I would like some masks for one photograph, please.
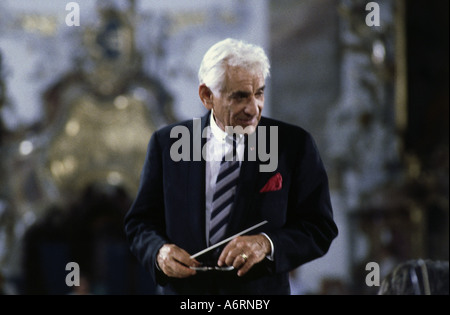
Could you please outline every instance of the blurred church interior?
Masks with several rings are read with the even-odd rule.
[[[0,291],[6,294],[77,294],[75,288],[66,286],[66,264],[71,261],[79,263],[85,291],[92,294],[158,294],[158,289],[127,249],[123,232],[123,218],[136,193],[149,139],[153,131],[167,124],[202,115],[205,111],[197,95],[197,70],[202,57],[210,45],[226,37],[235,37],[261,45],[267,50],[271,63],[264,114],[301,126],[310,131],[316,140],[329,175],[333,207],[340,234],[324,257],[299,267],[291,273],[292,294],[352,294],[377,295],[378,286],[367,286],[367,263],[376,262],[380,267],[380,275],[383,279],[399,264],[412,259],[440,261],[449,263],[449,93],[448,0],[378,0],[380,26],[367,26],[367,0],[198,0],[194,1],[120,0],[79,0],[80,25],[67,25],[66,1],[7,0],[0,3]]]

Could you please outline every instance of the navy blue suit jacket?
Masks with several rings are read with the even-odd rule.
[[[256,265],[244,276],[238,278],[236,271],[222,272],[199,272],[193,277],[178,279],[166,277],[156,266],[156,257],[161,245],[172,242],[192,255],[207,247],[205,232],[205,160],[193,161],[193,143],[191,138],[190,161],[173,161],[170,154],[171,146],[180,139],[170,137],[170,132],[175,125],[184,126],[193,134],[193,120],[164,127],[152,135],[141,177],[140,187],[135,200],[125,217],[125,232],[132,252],[167,294],[290,294],[288,272],[299,266],[324,255],[338,232],[333,216],[329,193],[328,178],[317,148],[311,135],[302,128],[271,119],[262,117],[258,127],[265,126],[267,136],[271,126],[276,126],[278,131],[278,165],[274,172],[261,172],[259,166],[264,163],[257,159],[252,161],[246,156],[241,166],[239,183],[227,231],[228,237],[264,220],[269,222],[249,234],[266,233],[274,243],[274,260],[265,259]],[[282,188],[276,191],[259,192],[269,179],[277,172],[282,176]],[[223,247],[198,257],[198,261],[216,261]],[[209,112],[201,120],[201,131],[209,123]],[[269,152],[270,144],[268,135],[265,152]],[[201,139],[202,148],[206,140]],[[246,140],[246,153],[248,144]]]

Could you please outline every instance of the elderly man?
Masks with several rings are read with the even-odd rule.
[[[269,61],[262,48],[239,40],[225,39],[212,46],[205,54],[199,70],[199,98],[208,111],[201,119],[187,121],[162,128],[152,135],[141,177],[140,187],[134,203],[125,218],[125,230],[131,250],[162,288],[165,294],[290,294],[289,271],[326,253],[337,234],[330,201],[327,175],[314,141],[309,133],[299,127],[263,117],[265,81],[269,74]],[[257,228],[241,235],[239,234],[256,224]]]

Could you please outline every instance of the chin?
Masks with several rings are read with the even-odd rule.
[[[239,125],[234,127],[234,132],[236,132],[238,134],[245,134],[249,135],[254,133],[256,131],[257,125]]]
[[[247,126],[244,130],[245,131],[244,133],[248,135],[249,135],[253,134],[256,130],[257,126],[253,125],[251,125]]]

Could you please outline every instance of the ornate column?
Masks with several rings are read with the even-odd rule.
[[[330,176],[332,189],[337,201],[336,208],[347,213],[347,225],[342,227],[341,232],[348,242],[348,252],[349,272],[352,276],[350,285],[364,290],[367,288],[361,274],[365,274],[365,264],[370,261],[377,261],[382,269],[382,276],[395,262],[390,249],[395,237],[390,225],[384,221],[388,212],[397,214],[397,206],[390,207],[394,201],[385,192],[394,189],[403,180],[402,153],[402,140],[406,103],[404,93],[406,73],[404,67],[404,35],[402,30],[403,18],[403,1],[385,0],[375,2],[379,8],[379,26],[371,26],[366,23],[366,16],[373,11],[365,8],[369,1],[361,0],[341,0],[339,4],[341,51],[341,77],[340,98],[334,109],[329,112],[327,119],[327,127],[328,143],[326,153],[330,163]],[[373,213],[383,218],[381,225],[372,217]]]

